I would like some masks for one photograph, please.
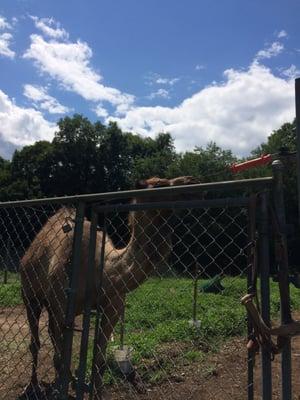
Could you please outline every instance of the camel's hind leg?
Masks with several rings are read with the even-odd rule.
[[[41,391],[38,381],[37,373],[38,357],[38,353],[40,348],[39,331],[39,321],[41,313],[43,307],[38,300],[26,300],[25,301],[27,316],[28,321],[30,330],[31,337],[31,341],[29,347],[32,357],[32,370],[30,382],[25,389],[23,393],[24,398],[32,398],[30,397],[39,398],[37,397]]]

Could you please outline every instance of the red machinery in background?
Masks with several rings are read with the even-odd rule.
[[[253,159],[240,163],[236,163],[232,164],[229,168],[230,168],[231,172],[236,173],[252,168],[253,168],[270,164],[273,160],[285,158],[286,159],[289,157],[295,158],[296,156],[296,152],[289,152],[284,148],[282,148],[278,153],[261,155],[260,157]]]

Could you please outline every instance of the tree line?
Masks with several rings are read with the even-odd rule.
[[[153,139],[122,131],[116,123],[110,123],[106,126],[99,122],[93,123],[81,115],[71,117],[65,117],[58,122],[58,128],[52,142],[39,141],[14,152],[11,162],[0,157],[0,201],[7,201],[37,198],[125,190],[134,188],[138,180],[156,176],[170,178],[183,175],[197,176],[201,182],[208,182],[235,179],[229,167],[232,163],[240,161],[230,150],[223,149],[215,143],[210,143],[205,147],[197,147],[192,151],[177,153],[172,136],[168,133],[160,133]],[[268,153],[276,153],[280,151],[296,151],[296,133],[295,122],[283,124],[280,129],[271,132],[267,140],[251,152],[249,158]],[[296,164],[290,159],[285,160],[285,179],[288,220],[293,222],[297,220],[297,185]],[[249,170],[239,174],[238,179],[271,175],[271,166],[266,166]],[[195,240],[189,232],[184,233],[186,228],[182,224],[180,237],[186,236],[185,241],[181,241],[174,250],[174,255],[182,253],[182,246],[187,246]],[[218,224],[211,224],[212,235],[218,235]],[[27,223],[12,213],[10,219],[18,218],[17,224]],[[210,232],[207,232],[203,239],[209,241]],[[202,215],[204,225],[206,216]],[[213,252],[217,256],[217,247]],[[206,264],[212,262],[207,258]],[[124,226],[123,222],[121,221],[120,226]],[[197,249],[196,254],[202,250]]]
[[[99,122],[93,123],[79,114],[59,120],[58,129],[52,142],[40,141],[15,151],[11,161],[0,158],[0,201],[7,201],[21,199],[113,191],[133,188],[137,180],[147,178],[151,176],[170,177],[181,175],[193,175],[198,176],[204,181],[225,178],[229,175],[226,166],[236,160],[230,151],[222,149],[212,142],[205,148],[197,148],[193,151],[180,154],[176,152],[171,134],[165,133],[160,133],[153,139],[124,132],[114,123],[105,126]]]
[[[155,176],[166,177],[170,178],[181,175],[190,175],[197,176],[203,182],[234,178],[227,166],[237,161],[237,157],[229,150],[224,150],[214,143],[210,143],[205,147],[197,147],[192,151],[181,153],[176,152],[173,140],[169,133],[159,133],[154,139],[124,132],[114,122],[106,126],[99,122],[93,123],[81,115],[75,115],[71,117],[65,117],[58,122],[58,129],[52,142],[39,141],[14,152],[11,162],[0,157],[0,201],[7,201],[21,199],[113,191],[133,188],[137,180]],[[271,133],[267,141],[252,151],[251,157],[269,152],[273,153],[284,147],[291,151],[296,150],[295,122],[284,124],[281,128]],[[268,167],[246,171],[240,177],[262,176],[270,173]],[[293,172],[287,176],[295,175]]]
[[[180,153],[176,152],[172,136],[168,133],[159,133],[154,139],[124,132],[113,122],[106,126],[99,122],[93,123],[81,115],[76,114],[72,117],[66,117],[58,121],[58,129],[52,142],[40,141],[15,151],[11,161],[0,158],[0,201],[5,201],[113,191],[132,189],[138,180],[156,176],[171,178],[183,175],[196,176],[203,182],[226,180],[235,178],[228,167],[234,162],[241,161],[229,150],[223,149],[213,142],[204,147],[197,147],[193,150]],[[265,143],[252,150],[249,158],[268,153],[275,153],[281,150],[296,151],[296,133],[295,122],[286,123],[279,129],[272,132]],[[295,213],[297,208],[296,173],[296,165],[288,158],[285,163],[287,194],[287,200]],[[237,178],[244,178],[264,176],[272,174],[270,166],[251,169],[239,174]]]

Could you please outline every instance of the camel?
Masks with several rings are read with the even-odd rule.
[[[75,210],[64,207],[56,212],[46,223],[37,235],[21,260],[20,269],[23,299],[26,309],[31,336],[31,340],[29,348],[32,356],[32,369],[30,381],[24,392],[25,399],[41,391],[37,375],[38,355],[40,346],[39,335],[39,320],[42,310],[46,308],[49,318],[48,329],[54,350],[53,360],[57,378],[60,372],[62,348],[62,335],[64,323],[66,303],[65,289],[68,285],[67,271],[70,266],[73,239]],[[168,223],[168,219],[172,213],[171,209],[130,211],[129,218],[131,237],[125,248],[117,249],[110,238],[106,236],[101,302],[102,314],[95,361],[95,373],[93,399],[101,399],[102,379],[105,368],[105,356],[107,343],[124,309],[125,297],[127,293],[135,289],[144,282],[155,268],[166,260],[170,254],[172,249],[171,237],[172,229]],[[83,225],[83,232],[79,278],[80,286],[76,294],[75,309],[76,316],[82,314],[84,303],[89,240],[91,223],[85,218]],[[155,177],[141,182],[138,188],[152,188],[193,184],[199,183],[197,179],[187,176],[168,180]],[[96,308],[97,298],[97,283],[99,279],[99,263],[101,250],[102,232],[98,230],[97,237],[95,264],[96,268],[93,275],[92,306]],[[166,200],[179,200],[183,195],[167,193],[158,198],[150,193],[148,197],[134,199],[133,203],[152,202]],[[67,223],[70,229],[62,229]]]

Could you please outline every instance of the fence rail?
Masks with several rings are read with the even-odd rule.
[[[164,187],[145,189],[123,191],[91,194],[80,195],[38,199],[2,202],[0,202],[0,208],[8,208],[20,206],[33,206],[47,204],[74,204],[80,202],[87,203],[91,203],[121,199],[125,199],[137,197],[141,198],[150,195],[156,197],[166,194],[181,193],[186,193],[190,194],[194,192],[213,191],[241,189],[263,189],[267,186],[271,186],[273,182],[273,177],[263,177],[244,180],[239,180],[219,182],[196,184],[192,186],[188,185],[173,187]]]

